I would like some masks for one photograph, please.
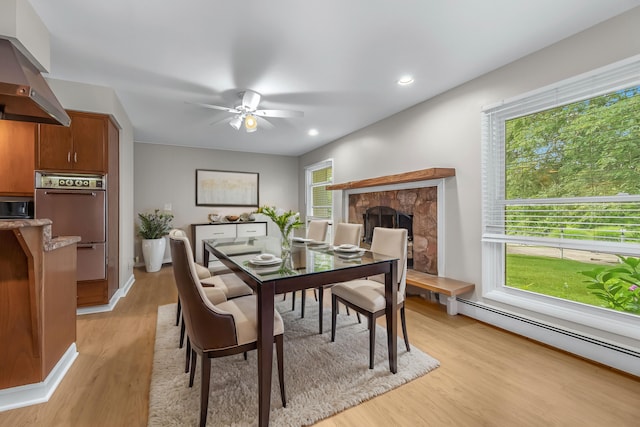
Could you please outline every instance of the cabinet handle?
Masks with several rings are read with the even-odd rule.
[[[74,152],[74,163],[77,163],[77,152]]]
[[[69,150],[67,158],[67,162],[69,163],[71,162],[70,158],[71,154]]]
[[[245,230],[246,233],[255,233],[258,231],[256,230]]]

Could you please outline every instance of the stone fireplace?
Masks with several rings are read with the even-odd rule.
[[[392,228],[407,228],[409,232],[408,253],[409,264],[413,269],[436,275],[438,274],[438,264],[437,203],[437,187],[424,187],[420,188],[371,192],[348,195],[348,222],[364,224],[365,233],[365,242],[369,244],[373,227],[378,226]]]
[[[407,228],[411,237],[408,243],[408,258],[414,270],[436,275],[443,274],[442,250],[438,243],[438,235],[444,228],[444,179],[455,176],[455,168],[431,168],[416,171],[361,180],[328,186],[329,190],[342,190],[342,199],[345,221],[362,224],[365,228],[365,241],[370,241],[370,229],[375,226]]]

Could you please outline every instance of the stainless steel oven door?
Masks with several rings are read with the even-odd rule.
[[[106,247],[105,243],[93,243],[89,244],[83,243],[79,243],[77,247],[77,281],[98,280],[106,278]]]
[[[35,198],[35,217],[40,219],[47,218],[52,220],[52,237],[61,236],[80,236],[80,243],[104,243],[106,239],[106,227],[105,190],[69,190],[47,189],[36,189]]]

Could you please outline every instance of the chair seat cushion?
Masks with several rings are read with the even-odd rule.
[[[335,284],[331,289],[331,293],[346,301],[364,309],[372,313],[385,309],[385,286],[374,280],[360,279]],[[398,293],[397,302],[400,303],[404,300],[404,295]]]
[[[216,307],[233,315],[235,323],[238,345],[243,345],[257,340],[257,297],[253,295],[233,299],[219,304]],[[274,335],[283,334],[284,330],[283,322],[279,313],[275,310],[274,315]]]
[[[195,263],[194,264],[199,280],[205,279],[211,276],[211,274],[209,270],[205,267],[199,264]]]
[[[212,304],[216,305],[223,302],[227,301],[227,298],[225,294],[221,289],[214,287],[203,287],[204,292],[206,296]]]
[[[201,284],[205,287],[215,287],[221,289],[225,294],[228,299],[235,298],[242,296],[250,295],[253,293],[252,289],[237,276],[233,273],[227,273],[229,274],[218,275],[209,277],[201,281]]]

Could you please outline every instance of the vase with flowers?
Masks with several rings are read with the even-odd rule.
[[[286,211],[283,209],[278,209],[272,206],[262,206],[258,208],[257,213],[263,214],[272,220],[278,227],[280,231],[282,239],[282,251],[284,255],[290,252],[291,248],[292,231],[304,225],[300,220],[300,215],[298,212],[294,212],[290,210]]]

